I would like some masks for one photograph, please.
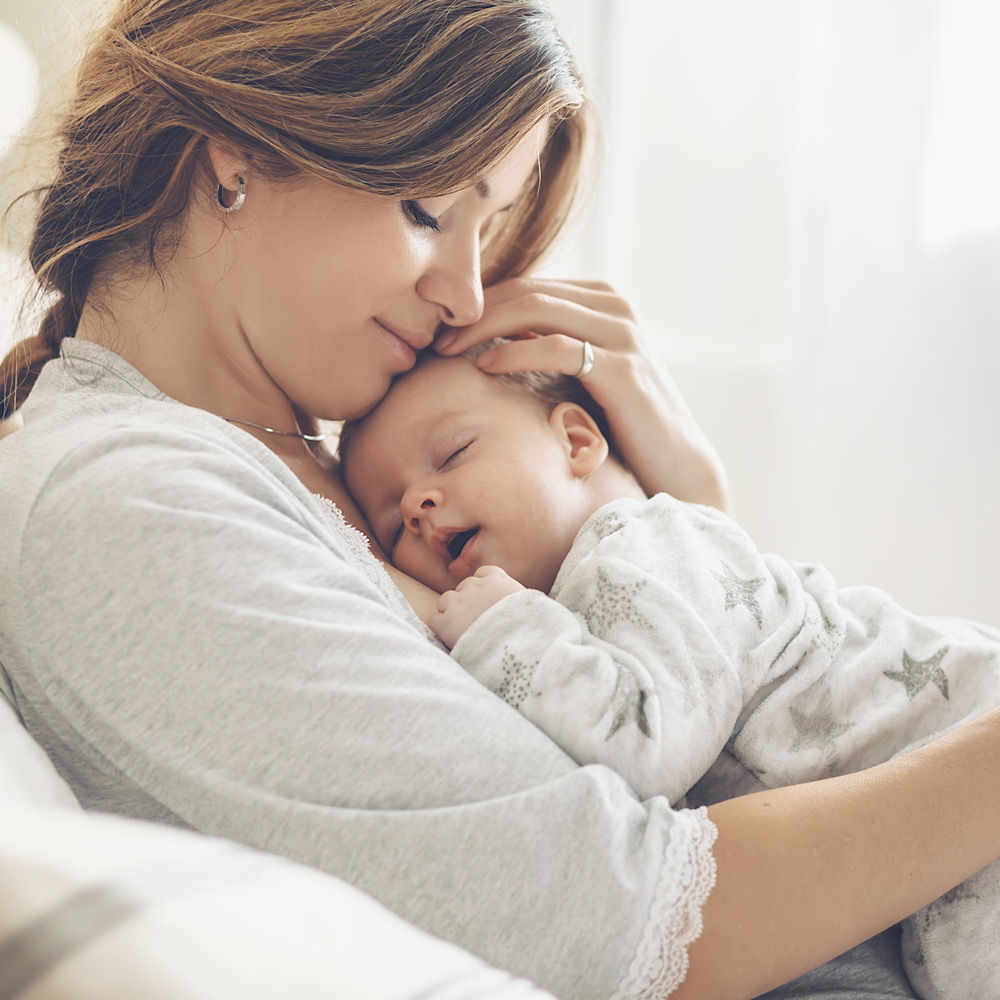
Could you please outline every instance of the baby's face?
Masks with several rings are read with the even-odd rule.
[[[480,372],[471,361],[460,358],[432,358],[396,383],[384,400],[355,430],[343,468],[346,485],[364,511],[379,542],[398,568],[439,591],[450,590],[484,564],[498,565],[527,587],[548,591],[580,525],[579,482],[569,467],[566,447],[542,404]]]

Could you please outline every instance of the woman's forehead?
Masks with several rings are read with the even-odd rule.
[[[548,119],[542,119],[488,171],[487,175],[477,180],[475,187],[480,196],[497,198],[506,204],[520,193],[521,189],[537,167],[548,136],[550,127]]]

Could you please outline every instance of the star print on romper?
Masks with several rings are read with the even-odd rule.
[[[612,511],[603,516],[592,525],[592,529],[598,538],[602,540],[622,530],[626,527],[626,522],[617,511]]]
[[[653,628],[648,618],[640,609],[636,601],[643,588],[643,582],[617,583],[603,567],[598,567],[596,574],[596,592],[583,613],[589,630],[601,638],[606,638],[612,629],[632,626],[647,629]]]
[[[612,723],[605,740],[610,739],[618,730],[628,723],[634,722],[645,736],[650,737],[651,732],[645,709],[646,693],[630,670],[619,664],[616,685],[612,698]]]
[[[825,751],[828,755],[834,752],[836,738],[851,730],[851,725],[838,722],[834,716],[832,708],[832,696],[829,688],[824,687],[817,698],[815,710],[808,713],[793,707],[789,707],[789,713],[797,733],[796,737],[790,748],[793,752],[804,749],[813,748]]]
[[[525,661],[511,653],[508,647],[504,647],[501,663],[502,678],[493,692],[514,708],[518,709],[530,692],[530,686],[538,662]]]
[[[904,685],[908,697],[911,702],[928,683],[933,683],[939,690],[945,699],[949,701],[948,679],[940,664],[950,648],[946,645],[927,660],[921,661],[914,660],[904,650],[903,655],[903,669],[899,671],[883,671],[885,676]]]
[[[813,635],[816,647],[822,649],[828,654],[832,655],[843,641],[845,630],[830,621],[823,610],[816,602],[814,598],[809,597],[804,620],[805,625]]]
[[[765,578],[756,578],[747,580],[741,579],[728,564],[723,561],[724,574],[712,573],[723,587],[725,591],[725,610],[728,611],[740,605],[744,606],[751,612],[759,627],[762,627],[763,614],[755,593],[765,582]]]

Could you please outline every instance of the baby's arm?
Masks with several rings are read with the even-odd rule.
[[[442,594],[437,603],[437,613],[432,616],[429,625],[449,647],[454,647],[461,636],[483,613],[503,598],[526,589],[499,567],[487,565],[479,568],[473,576],[461,581],[455,589]]]
[[[622,774],[642,798],[661,794],[676,802],[717,757],[728,737],[741,705],[739,680],[734,670],[721,665],[722,654],[711,636],[691,634],[690,617],[654,578],[628,567],[629,588],[639,584],[649,602],[678,626],[650,629],[637,625],[609,640],[593,632],[577,605],[565,606],[537,591],[525,589],[494,567],[481,578],[471,578],[442,600],[445,615],[469,613],[469,625],[455,641],[452,656],[477,679],[544,731],[580,764],[606,764]],[[598,572],[614,572],[614,567],[598,560]],[[481,593],[489,607],[475,606]],[[590,575],[584,567],[572,576]],[[703,669],[709,659],[716,669]]]

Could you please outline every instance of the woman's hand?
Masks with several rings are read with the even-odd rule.
[[[730,512],[728,485],[721,461],[689,410],[661,361],[645,344],[630,306],[605,283],[518,277],[486,289],[486,310],[477,323],[440,337],[435,346],[442,355],[455,355],[494,337],[517,338],[476,358],[476,364],[490,374],[532,370],[555,371],[576,376],[584,363],[584,341],[593,345],[594,365],[580,380],[606,412],[618,449],[648,495],[662,490],[680,499],[711,505]]]

